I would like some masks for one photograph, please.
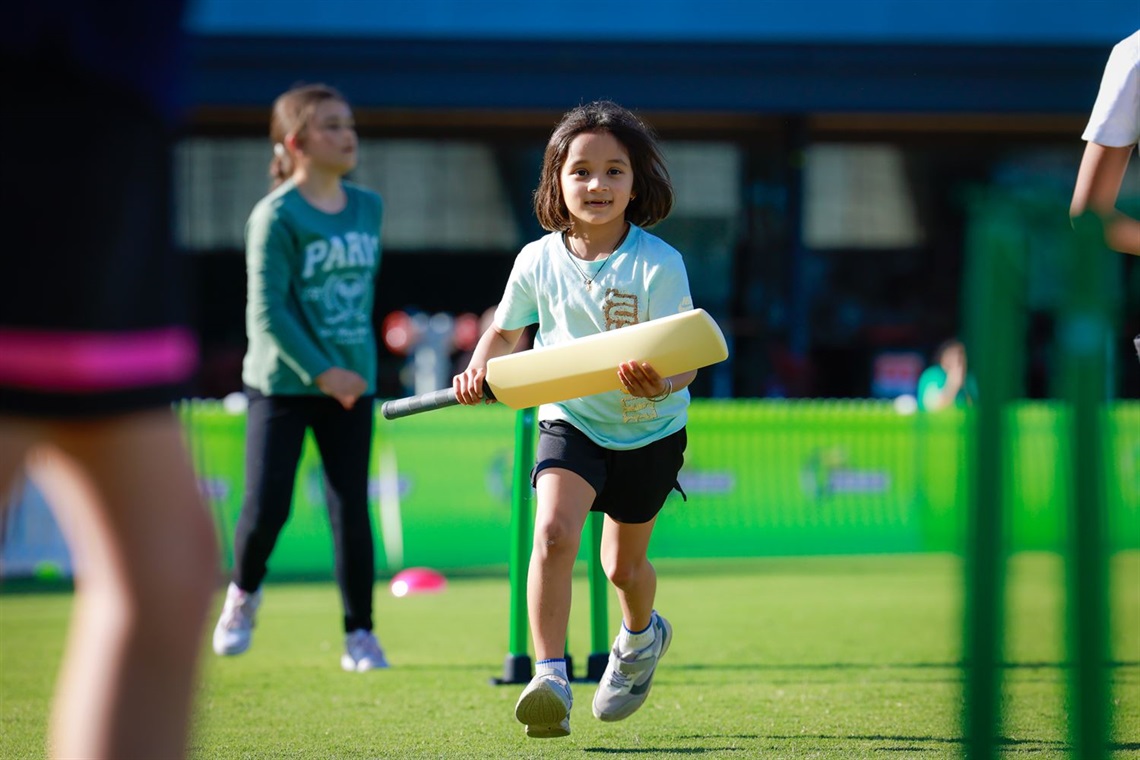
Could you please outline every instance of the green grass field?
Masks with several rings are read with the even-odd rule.
[[[675,637],[645,708],[623,723],[601,724],[589,714],[594,684],[577,683],[570,738],[528,741],[512,715],[520,686],[490,686],[507,652],[509,588],[505,577],[453,578],[443,594],[396,599],[377,585],[377,629],[394,667],[387,671],[348,675],[340,670],[339,598],[332,583],[269,583],[252,650],[239,658],[206,657],[198,702],[192,758],[458,758],[561,757],[857,758],[934,760],[961,756],[961,560],[949,555],[895,556],[659,562],[659,607],[675,626]],[[1045,760],[1067,757],[1061,564],[1054,555],[1028,554],[1015,556],[1010,564],[1003,756]],[[0,595],[0,758],[42,758],[47,714],[70,606],[70,594],[35,592],[9,584]],[[1140,552],[1116,556],[1112,565],[1112,686],[1115,716],[1112,758],[1140,757]],[[584,670],[590,634],[585,575],[577,582],[570,643],[579,670]],[[616,600],[610,599],[611,630],[617,631]]]

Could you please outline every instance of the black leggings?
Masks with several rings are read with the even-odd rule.
[[[327,507],[334,541],[335,575],[342,597],[345,631],[373,628],[374,547],[368,503],[368,475],[374,416],[372,396],[361,397],[351,410],[344,410],[337,401],[325,396],[267,396],[247,387],[249,398],[246,439],[245,492],[234,544],[234,583],[243,590],[255,591],[268,573],[268,560],[290,513],[295,480],[306,430],[312,428],[322,463]]]

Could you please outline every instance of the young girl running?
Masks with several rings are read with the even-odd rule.
[[[289,514],[298,462],[307,428],[312,430],[323,463],[327,504],[335,547],[335,575],[341,591],[346,639],[342,667],[349,671],[364,671],[388,666],[373,630],[374,549],[367,494],[377,356],[372,321],[374,286],[380,258],[381,198],[342,179],[356,166],[358,142],[350,106],[338,91],[323,85],[306,85],[285,92],[274,104],[270,134],[275,154],[269,170],[275,188],[253,209],[246,228],[248,280],[247,329],[249,343],[242,372],[248,398],[245,495],[234,543],[235,568],[212,644],[219,655],[236,655],[248,650],[269,558]]]
[[[571,601],[571,575],[588,512],[605,513],[601,552],[603,568],[616,590],[624,619],[593,702],[594,716],[605,721],[623,720],[645,703],[657,664],[670,645],[672,626],[654,610],[657,578],[646,554],[657,514],[675,487],[685,451],[688,390],[696,371],[663,378],[649,363],[631,360],[614,368],[624,389],[540,407],[539,440],[532,480],[538,494],[535,533],[528,578],[528,605],[538,673],[522,693],[514,713],[531,738],[568,736],[572,698],[564,656]],[[487,361],[511,352],[526,326],[538,322],[535,346],[549,345],[693,309],[686,270],[680,253],[642,228],[664,220],[674,204],[671,183],[652,130],[631,112],[615,103],[601,100],[567,112],[549,139],[534,202],[537,219],[551,233],[521,249],[490,328],[481,337],[467,369],[452,381],[461,404],[479,403]]]

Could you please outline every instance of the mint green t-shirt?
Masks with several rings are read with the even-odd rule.
[[[560,233],[552,233],[525,246],[517,256],[494,321],[502,329],[516,329],[538,323],[535,347],[548,346],[693,309],[687,274],[681,254],[659,238],[632,224],[629,233],[618,249],[605,259],[589,262],[572,259]],[[679,431],[686,424],[690,395],[687,389],[678,389],[662,402],[654,402],[617,390],[540,406],[539,420],[563,420],[575,426],[601,447],[618,450],[638,448]],[[585,278],[593,279],[587,288]]]
[[[369,393],[375,393],[377,350],[372,321],[375,282],[381,257],[380,236],[383,202],[378,194],[347,182],[342,183],[348,199],[343,211],[328,214],[307,203],[291,180],[285,182],[256,204],[246,224],[247,299],[246,322],[248,345],[243,364],[242,382],[268,395],[297,395],[320,394],[314,379],[334,365],[357,372],[368,382]]]

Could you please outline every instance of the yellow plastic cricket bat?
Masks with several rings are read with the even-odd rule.
[[[516,410],[620,389],[617,367],[626,361],[647,361],[664,377],[719,363],[728,357],[727,343],[718,325],[704,309],[696,309],[615,330],[491,359],[488,363],[484,381],[484,394]],[[387,420],[458,404],[453,387],[385,402],[380,410]]]

